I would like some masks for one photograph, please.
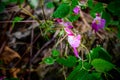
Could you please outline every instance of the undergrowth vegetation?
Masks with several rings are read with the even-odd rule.
[[[120,38],[120,1],[118,0],[60,0],[1,0],[0,3],[0,80],[58,80],[119,80],[120,78]]]

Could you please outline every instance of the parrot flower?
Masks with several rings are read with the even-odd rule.
[[[94,20],[92,22],[92,29],[96,31],[94,32],[98,32],[99,30],[104,28],[106,22],[104,18],[103,20],[100,16],[101,15],[96,15],[96,19],[95,17]]]

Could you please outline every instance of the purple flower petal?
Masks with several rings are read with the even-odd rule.
[[[81,7],[77,6],[73,9],[73,11],[75,14],[79,14],[80,10],[80,8]]]
[[[101,19],[101,28],[104,28],[106,22],[105,19]]]
[[[77,35],[76,37],[79,41],[81,39],[81,35]]]
[[[95,30],[96,33],[98,31],[98,27],[96,23],[92,23],[92,29]]]
[[[79,55],[77,49],[74,47],[73,46],[73,50],[76,57],[79,58]]]
[[[62,24],[63,22],[63,20],[59,18],[55,18],[57,19],[54,19],[57,23]]]
[[[68,28],[64,28],[65,32],[69,35],[74,35],[72,31]]]
[[[92,29],[96,31],[95,32],[99,31],[99,29],[103,29],[105,25],[106,22],[104,18],[103,20],[100,16],[95,16],[97,17],[93,20],[92,25]]]
[[[80,43],[81,39],[80,41],[80,35],[76,36],[72,35],[68,35],[68,41],[71,46],[76,48],[79,47]]]
[[[69,28],[73,28],[73,27],[72,23],[68,22],[66,22],[65,21],[64,26]]]

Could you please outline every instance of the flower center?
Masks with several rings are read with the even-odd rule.
[[[100,23],[99,20],[96,20],[95,23],[98,24]]]

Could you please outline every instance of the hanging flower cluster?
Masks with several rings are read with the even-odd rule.
[[[99,30],[104,28],[106,22],[104,18],[103,20],[100,16],[101,15],[97,13],[96,15],[96,19],[95,17],[92,23],[92,29],[96,31],[94,32],[98,32]]]
[[[68,42],[71,46],[73,49],[74,53],[77,58],[80,58],[80,56],[79,56],[77,48],[79,47],[81,39],[81,35],[76,35],[72,32],[71,28],[72,30],[73,26],[71,22],[65,22],[61,19],[57,18],[58,19],[55,19],[58,23],[63,25],[64,27],[64,29],[67,34],[68,38]]]
[[[77,48],[79,47],[81,40],[81,35],[77,35],[74,33],[73,33],[71,29],[73,28],[73,26],[71,22],[65,22],[63,19],[57,18],[56,17],[55,21],[64,26],[64,29],[67,34],[68,38],[68,42],[71,46],[73,49],[74,53],[77,58],[80,58],[80,56],[79,56]],[[96,16],[96,18],[94,18],[93,22],[92,20],[92,29],[96,31],[95,32],[99,31],[99,30],[104,28],[106,20],[105,22],[105,19],[102,19],[98,13]],[[80,8],[81,7],[77,6],[73,9],[74,14],[76,14],[76,15],[80,13]]]

